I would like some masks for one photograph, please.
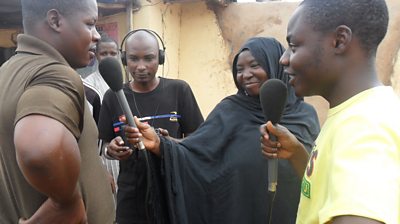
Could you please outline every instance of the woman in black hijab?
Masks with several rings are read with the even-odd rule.
[[[248,40],[233,60],[233,77],[238,90],[237,94],[228,97],[222,100],[209,115],[207,119],[196,131],[179,143],[170,140],[164,137],[157,137],[150,127],[141,123],[137,124],[143,135],[144,143],[148,150],[160,155],[162,163],[162,171],[165,182],[169,213],[171,223],[244,224],[242,223],[263,224],[268,223],[269,200],[268,189],[268,161],[261,155],[259,127],[267,120],[262,113],[258,93],[261,84],[268,79],[279,79],[286,83],[288,88],[288,99],[281,120],[280,124],[286,127],[310,150],[319,131],[319,124],[315,110],[301,99],[295,96],[293,88],[288,84],[288,78],[279,62],[284,50],[280,43],[272,38],[255,37]],[[278,185],[272,213],[272,223],[280,224],[295,223],[297,208],[299,200],[301,180],[287,161],[279,161]],[[128,141],[136,144],[138,135],[134,129],[128,128]]]

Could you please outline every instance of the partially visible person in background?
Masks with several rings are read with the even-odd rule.
[[[109,88],[109,87],[100,74],[98,69],[98,65],[104,58],[109,57],[119,58],[120,56],[117,42],[109,37],[106,33],[102,33],[99,41],[96,46],[96,57],[92,63],[94,68],[94,71],[89,74],[85,74],[88,72],[86,70],[78,69],[78,73],[80,73],[85,87],[85,91],[87,99],[91,105],[93,109],[93,116],[97,124],[98,122],[101,104],[103,97],[105,93]],[[91,69],[88,70],[91,71]]]
[[[127,141],[135,145],[141,135],[146,149],[159,156],[162,164],[161,171],[164,175],[167,192],[171,223],[212,224],[228,223],[233,224],[241,224],[245,223],[260,224],[270,223],[275,224],[291,224],[295,223],[300,191],[301,178],[297,174],[292,164],[285,160],[279,161],[279,174],[277,192],[271,209],[270,203],[271,199],[268,193],[268,161],[261,155],[259,126],[267,120],[262,111],[259,98],[260,86],[269,79],[278,79],[284,82],[288,88],[288,97],[280,123],[294,133],[296,138],[305,145],[308,150],[312,149],[315,139],[319,132],[319,123],[315,109],[300,97],[296,97],[293,89],[289,84],[289,77],[283,71],[283,67],[279,64],[279,60],[285,50],[280,43],[273,38],[256,37],[248,40],[242,47],[234,59],[232,67],[233,73],[233,79],[238,89],[237,94],[224,98],[213,110],[202,125],[193,133],[179,143],[164,137],[159,137],[149,125],[137,121],[138,127],[142,134],[135,128],[126,127]],[[272,216],[270,221],[268,214],[272,208]]]
[[[193,93],[189,85],[181,80],[170,79],[156,76],[159,65],[163,65],[165,58],[165,52],[160,48],[157,40],[158,34],[150,30],[139,29],[128,33],[125,38],[126,42],[125,49],[121,56],[122,60],[133,80],[123,85],[123,91],[133,114],[137,116],[143,121],[156,128],[161,128],[168,133],[171,137],[180,139],[189,135],[204,121]],[[123,112],[119,104],[115,93],[109,90],[104,97],[99,120],[99,137],[108,144],[103,154],[113,160],[120,160],[120,171],[118,179],[117,204],[117,220],[118,224],[142,223],[168,223],[168,215],[164,189],[160,184],[162,178],[159,171],[161,167],[160,159],[150,154],[147,162],[143,151],[132,152],[120,136],[123,136],[121,119]],[[124,40],[120,46],[123,49]]]
[[[83,76],[83,80],[84,84],[94,89],[99,92],[100,100],[102,101],[104,95],[109,88],[109,87],[100,74],[98,68],[98,63],[100,63],[104,58],[109,57],[119,58],[120,56],[117,42],[109,37],[109,36],[105,33],[101,35],[101,39],[99,41],[96,46],[96,50],[97,68],[94,72],[84,77]]]
[[[18,35],[18,46],[16,52],[0,69],[0,196],[1,200],[0,223],[40,224],[71,223],[84,223],[107,224],[113,223],[115,215],[112,203],[112,194],[105,170],[97,153],[96,141],[98,132],[85,100],[84,88],[81,79],[74,69],[86,66],[94,56],[95,45],[100,37],[95,27],[98,15],[96,0],[21,0],[24,34]]]

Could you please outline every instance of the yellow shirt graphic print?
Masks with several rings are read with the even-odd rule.
[[[305,174],[302,180],[301,189],[302,195],[308,198],[311,198],[311,184],[307,179],[306,177],[311,177],[314,170],[314,164],[316,159],[318,155],[318,151],[314,149],[316,148],[315,145],[312,151],[308,164],[306,168]]]

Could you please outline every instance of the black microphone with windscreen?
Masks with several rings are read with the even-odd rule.
[[[285,83],[278,79],[270,79],[265,82],[261,86],[259,95],[262,109],[267,122],[270,121],[274,124],[279,123],[286,103],[287,93],[287,87]],[[276,191],[278,175],[278,159],[268,159],[268,189],[271,193]],[[270,139],[276,142],[276,136],[270,135]]]
[[[126,98],[123,92],[122,87],[123,89],[122,71],[121,66],[118,60],[112,57],[108,57],[104,59],[99,63],[99,71],[101,75],[106,82],[109,86],[115,93],[117,97],[119,103],[126,117],[128,124],[133,127],[136,127],[133,116]],[[142,141],[140,141],[137,147],[141,150],[145,149],[144,145]]]

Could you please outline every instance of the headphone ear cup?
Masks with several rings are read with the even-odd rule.
[[[127,64],[126,57],[126,53],[127,52],[123,51],[121,53],[121,61],[124,66],[128,65]]]
[[[162,65],[164,64],[165,60],[165,52],[164,51],[160,49],[159,52],[159,64]]]

